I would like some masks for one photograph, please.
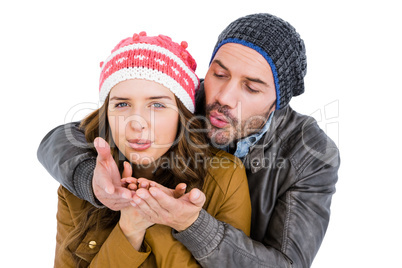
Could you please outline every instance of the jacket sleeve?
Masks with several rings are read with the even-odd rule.
[[[120,228],[119,224],[117,224],[107,239],[91,262],[89,267],[139,267],[146,261],[148,257],[151,253],[151,248],[144,241],[145,252],[140,252],[134,249],[134,248],[126,238]]]
[[[101,203],[97,201],[93,193],[92,186],[92,179],[93,173],[96,163],[96,153],[88,145],[83,132],[79,127],[79,122],[74,122],[59,126],[50,131],[44,138],[40,144],[37,153],[37,157],[40,162],[50,174],[55,179],[72,193],[78,197],[87,201],[97,207],[101,207]]]
[[[335,191],[335,184],[337,180],[337,173],[339,166],[339,151],[335,148],[331,158],[325,161],[317,160],[306,161],[296,179],[296,183],[290,187],[277,201],[264,237],[261,243],[250,238],[240,231],[226,223],[216,220],[205,211],[201,211],[200,215],[196,222],[185,231],[174,234],[175,238],[184,244],[203,267],[310,267],[313,260],[320,246],[329,222],[330,206],[332,196]]]

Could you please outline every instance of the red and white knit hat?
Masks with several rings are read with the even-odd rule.
[[[180,45],[172,41],[170,37],[161,35],[152,37],[145,34],[145,31],[123,40],[112,50],[112,54],[108,57],[106,61],[101,63],[100,88],[100,102],[103,104],[111,89],[120,82],[130,79],[144,79],[157,82],[171,90],[181,101],[190,112],[194,113],[195,103],[195,92],[199,86],[199,79],[195,73],[196,67],[196,62],[186,49],[188,44],[183,41]]]

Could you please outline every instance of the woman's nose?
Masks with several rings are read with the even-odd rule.
[[[140,132],[147,128],[149,124],[148,125],[148,120],[143,116],[139,114],[133,114],[125,119],[126,122],[132,130]]]

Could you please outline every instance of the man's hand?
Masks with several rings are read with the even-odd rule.
[[[134,203],[131,204],[140,208],[142,213],[148,217],[149,221],[168,226],[180,232],[186,229],[194,223],[198,217],[201,209],[205,202],[206,198],[204,193],[198,189],[193,189],[188,193],[183,195],[177,199],[165,189],[161,186],[157,187],[150,187],[149,190],[140,187],[136,192],[136,194],[133,199]]]
[[[111,154],[110,147],[108,143],[103,139],[99,137],[95,139],[94,144],[98,154],[92,182],[93,190],[96,197],[101,203],[112,210],[118,211],[130,205],[130,202],[132,195],[130,190],[124,187],[122,187],[120,174],[117,166]],[[130,177],[132,173],[131,165],[125,161],[124,166],[123,177]]]

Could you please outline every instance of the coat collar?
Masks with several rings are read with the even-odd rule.
[[[248,154],[243,161],[245,166],[249,168],[252,173],[256,173],[257,172],[266,165],[265,161],[273,161],[275,156],[265,156],[265,148],[272,146],[276,146],[280,144],[273,142],[274,138],[279,140],[279,135],[277,135],[279,130],[284,123],[285,120],[293,110],[288,106],[280,110],[277,110],[272,118],[271,125],[268,130],[264,135],[259,141],[259,142],[251,147]],[[270,159],[265,159],[268,157]]]

